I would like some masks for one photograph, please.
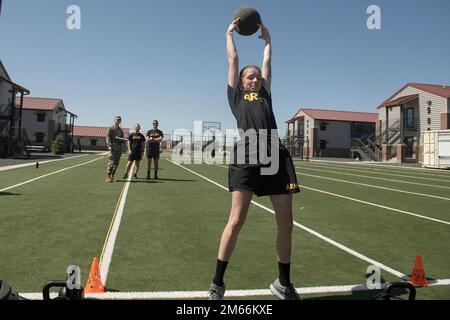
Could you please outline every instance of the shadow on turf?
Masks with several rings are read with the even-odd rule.
[[[373,289],[375,290],[353,291],[352,290],[351,294],[343,295],[335,295],[315,297],[308,298],[304,298],[304,300],[374,300],[375,297],[383,292],[383,289],[377,290]],[[405,289],[401,288],[397,288],[392,291],[392,295],[395,297],[399,297],[402,295],[409,295],[409,291]],[[380,282],[383,284],[387,284],[387,281],[381,276]],[[409,296],[404,296],[399,299],[403,299],[407,300]],[[367,279],[371,274],[366,274]]]
[[[137,179],[133,179],[129,182],[132,183],[155,183],[167,181],[170,182],[193,182],[198,180],[193,180],[175,179],[167,179],[163,178],[155,179],[152,178],[152,179],[147,180],[143,178],[139,178]],[[127,180],[123,179],[118,179],[117,182],[127,182]]]
[[[308,298],[303,298],[303,300],[312,300],[310,301],[317,300],[373,300],[375,296],[383,291],[384,290],[368,290],[366,291],[355,291],[348,295],[336,295],[324,296]]]
[[[355,291],[348,295],[335,295],[315,297],[307,298],[302,299],[304,300],[360,300],[373,300],[378,295],[384,291],[382,290],[367,290],[365,291]],[[395,300],[408,300],[409,291],[404,289],[397,289],[392,292]]]
[[[0,192],[0,196],[16,196],[21,195],[21,194],[6,192]]]

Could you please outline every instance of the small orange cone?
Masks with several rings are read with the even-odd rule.
[[[420,286],[428,286],[422,262],[421,256],[417,254],[415,262],[409,281],[410,282],[415,285]]]
[[[98,258],[94,257],[91,267],[88,280],[84,291],[86,293],[101,293],[105,291],[105,287],[101,280],[99,264]]]

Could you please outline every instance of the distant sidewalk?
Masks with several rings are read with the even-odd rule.
[[[336,162],[349,163],[366,165],[368,164],[381,166],[398,167],[405,167],[422,168],[422,164],[420,163],[402,163],[392,162],[370,161],[362,161],[354,159],[348,158],[332,158],[314,157],[310,157],[309,159],[310,161],[325,162]],[[301,158],[296,157],[298,158],[293,158],[293,160],[301,161]],[[302,161],[307,161],[305,157]]]
[[[105,153],[102,151],[82,151],[81,153],[75,152],[77,153],[67,153],[63,155],[57,155],[50,153],[31,153],[30,157],[23,156],[19,157],[0,158],[0,168],[20,165],[24,164],[33,163],[40,161],[55,160],[69,158],[79,156],[85,154],[100,154]]]

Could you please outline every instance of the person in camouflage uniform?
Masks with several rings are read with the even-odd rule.
[[[106,142],[109,153],[109,158],[107,169],[107,175],[106,182],[113,182],[115,173],[117,168],[119,164],[120,159],[123,152],[123,136],[124,138],[123,130],[120,128],[121,118],[120,116],[116,116],[114,120],[114,125],[108,129],[108,132],[106,138]]]

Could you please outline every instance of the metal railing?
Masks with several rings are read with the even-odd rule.
[[[7,113],[10,113],[9,112],[11,108],[11,104],[1,104],[0,107],[0,134],[7,125],[9,121],[10,115]],[[9,115],[7,116],[6,116],[7,114]],[[7,108],[4,108],[5,107]]]
[[[308,150],[309,143],[308,139],[303,136],[288,136],[284,139],[282,139],[282,142],[286,147],[293,158],[299,158],[303,160],[304,157],[308,158],[309,156],[305,150]]]
[[[396,120],[393,124],[386,128],[386,126],[378,136],[374,136],[377,134],[374,134],[371,138],[367,139],[368,143],[373,145],[379,148],[381,148],[382,143],[383,144],[393,144],[397,141],[401,134],[400,129],[400,120]],[[393,133],[393,136],[389,136],[390,133]],[[372,139],[375,137],[374,141]]]
[[[357,153],[361,156],[361,160],[366,161],[379,161],[379,159],[374,151],[374,150],[370,144],[366,144],[359,138],[355,138],[351,139],[351,147],[350,151],[353,153]]]

